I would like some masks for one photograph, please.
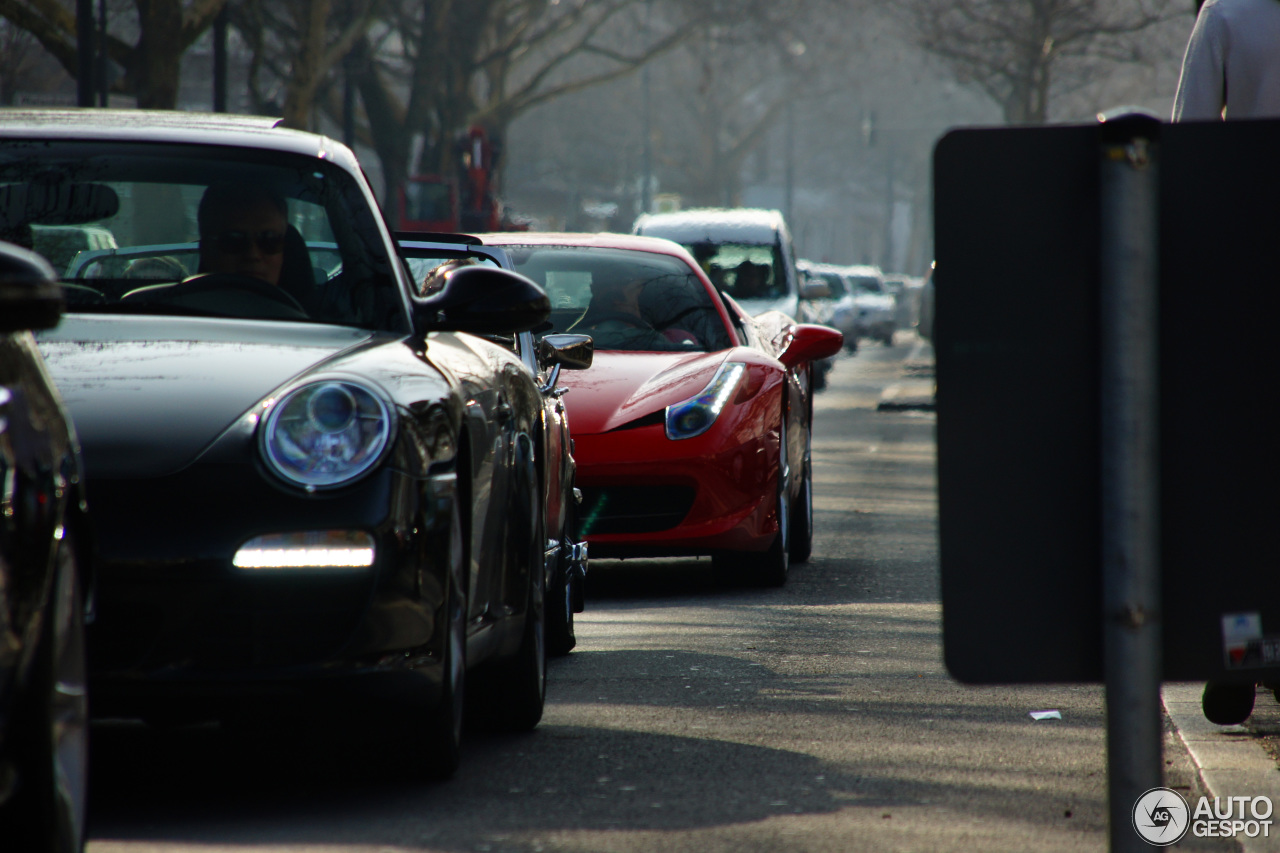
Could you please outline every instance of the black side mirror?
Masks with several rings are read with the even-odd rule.
[[[9,243],[0,243],[0,332],[7,333],[20,331],[49,329],[57,325],[65,306],[63,294],[52,266],[41,256],[31,251]]]
[[[594,344],[591,336],[578,334],[553,334],[544,336],[538,341],[536,353],[540,363],[547,367],[557,365],[568,370],[586,370],[593,364]]]
[[[440,290],[428,297],[413,299],[415,327],[421,335],[431,331],[459,331],[477,334],[512,335],[533,329],[546,321],[551,311],[550,299],[540,286],[526,277],[510,271],[484,266],[462,266],[448,272]]]

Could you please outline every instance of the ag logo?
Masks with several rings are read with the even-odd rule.
[[[1190,821],[1190,810],[1184,798],[1178,793],[1168,788],[1158,787],[1147,791],[1136,802],[1132,812],[1133,826],[1142,839],[1155,846],[1166,846],[1176,843],[1187,833]]]

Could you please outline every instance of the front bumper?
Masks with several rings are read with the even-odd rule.
[[[450,535],[448,510],[453,498],[453,476],[419,479],[386,469],[342,492],[318,497],[285,492],[239,466],[206,465],[170,477],[147,480],[90,481],[88,488],[99,545],[97,616],[90,633],[90,673],[95,715],[129,715],[171,702],[295,695],[301,698],[316,689],[341,694],[344,683],[360,684],[351,693],[404,690],[404,679],[439,683],[442,614]],[[238,569],[231,564],[237,548],[257,535],[307,530],[359,530],[372,536],[375,553],[372,567],[335,569]]]
[[[777,533],[775,510],[777,439],[748,429],[728,439],[719,428],[691,439],[672,441],[666,438],[663,425],[655,424],[601,434],[575,437],[579,487],[583,490],[582,526],[593,557],[710,555],[723,551],[760,551],[768,548]]]

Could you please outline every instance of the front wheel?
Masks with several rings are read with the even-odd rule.
[[[444,632],[440,642],[440,682],[438,690],[422,685],[398,697],[390,707],[382,708],[378,716],[375,739],[390,737],[398,754],[398,765],[405,776],[412,779],[444,780],[456,773],[461,761],[466,693],[466,600],[465,595],[466,535],[456,495],[450,517],[449,563],[444,581],[445,591],[440,607],[440,622]]]
[[[791,550],[790,539],[792,529],[789,492],[792,472],[789,463],[787,422],[785,406],[781,413],[779,437],[780,441],[776,496],[776,511],[778,531],[769,549],[762,553],[747,555],[745,562],[759,583],[766,586],[779,587],[785,584],[788,576]]]
[[[546,694],[547,640],[546,580],[542,507],[536,474],[533,469],[532,452],[530,447],[525,464],[519,465],[524,482],[513,492],[525,498],[511,501],[509,519],[512,548],[509,555],[511,559],[526,561],[524,566],[508,565],[508,570],[528,577],[528,590],[520,643],[514,655],[487,670],[484,674],[477,712],[482,720],[506,731],[529,731],[536,727],[542,717]]]
[[[805,563],[810,558],[812,549],[813,527],[812,465],[808,445],[811,439],[806,438],[806,452],[803,466],[801,487],[791,511],[791,528],[789,548],[790,561],[794,563]]]
[[[51,853],[78,853],[83,849],[87,791],[88,751],[88,715],[83,591],[69,535],[58,543],[56,575],[44,621],[32,679],[7,733],[14,745],[15,791],[0,809],[0,839],[21,839],[14,849]]]

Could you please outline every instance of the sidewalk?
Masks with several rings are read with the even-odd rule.
[[[934,367],[934,352],[931,344],[921,338],[913,336],[912,350],[903,362],[903,375],[898,381],[886,387],[876,408],[887,411],[912,410],[933,411],[936,386]]]
[[[1201,781],[1211,796],[1226,798],[1234,796],[1268,796],[1274,805],[1280,809],[1280,776],[1275,759],[1264,750],[1258,737],[1251,731],[1253,718],[1244,725],[1218,726],[1204,718],[1200,701],[1204,683],[1166,683],[1162,689],[1163,704],[1177,731],[1178,737],[1186,747]],[[1272,837],[1251,839],[1242,836],[1237,839],[1244,853],[1280,851],[1280,815],[1276,815]],[[1259,690],[1254,716],[1277,718],[1275,703],[1267,691]]]

